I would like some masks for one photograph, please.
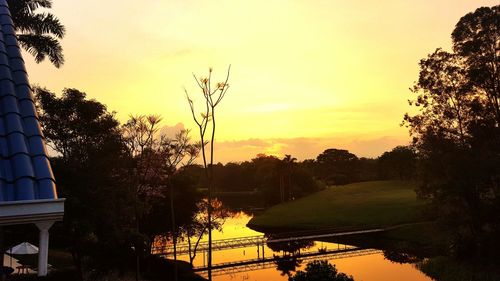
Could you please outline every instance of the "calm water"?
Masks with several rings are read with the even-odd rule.
[[[392,280],[399,281],[430,281],[431,279],[422,273],[411,264],[402,264],[394,263],[384,258],[383,253],[375,253],[375,254],[353,257],[328,259],[331,264],[335,264],[338,270],[354,277],[355,281],[388,281]],[[276,263],[265,268],[255,269],[251,271],[214,276],[213,280],[218,281],[233,281],[237,280],[248,281],[287,281],[288,277],[286,273],[277,269]],[[250,236],[261,235],[263,234],[250,229],[246,225],[251,217],[243,213],[238,213],[232,217],[227,219],[222,232],[213,232],[213,240]],[[252,259],[262,256],[262,250],[257,251],[257,246],[237,249],[218,251],[213,252],[213,264],[234,261]],[[331,250],[346,246],[333,243],[327,243],[315,241],[312,246],[304,251],[318,251],[319,248]],[[195,260],[194,266],[204,265],[205,260],[204,255],[200,252]],[[274,252],[269,247],[265,247],[264,251],[266,257],[271,257],[275,254],[281,255],[283,252]],[[300,270],[305,268],[307,261],[304,261],[295,268],[295,270]],[[189,261],[188,255],[179,257],[179,259]],[[296,271],[290,271],[293,275]]]

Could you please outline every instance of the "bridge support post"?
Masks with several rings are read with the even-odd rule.
[[[265,244],[263,242],[262,247],[262,258],[264,261],[265,257],[264,248]]]

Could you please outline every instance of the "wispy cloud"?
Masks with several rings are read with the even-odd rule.
[[[236,140],[228,140],[216,141],[215,146],[215,161],[223,163],[232,162],[239,162],[249,160],[253,158],[258,154],[262,153],[279,157],[289,154],[301,160],[316,158],[320,153],[329,148],[333,148],[346,149],[354,153],[359,157],[376,157],[398,145],[405,145],[410,142],[410,138],[404,135],[387,135],[379,137],[374,137],[371,135],[341,135],[330,137],[309,137],[287,138],[252,138]],[[160,134],[173,138],[179,131],[185,129],[184,123],[178,123],[174,125],[165,125],[160,130]],[[199,137],[194,130],[190,135],[193,141],[198,141]]]
[[[376,157],[398,145],[404,145],[409,143],[409,139],[405,137],[389,136],[384,136],[377,138],[357,138],[353,137],[331,138],[297,138],[253,139],[229,141],[223,141],[215,144],[216,154],[216,162],[223,162],[221,163],[244,161],[254,158],[257,154],[262,153],[281,157],[289,153],[300,160],[316,158],[317,155],[329,148],[337,148],[346,149],[354,153],[359,157]]]

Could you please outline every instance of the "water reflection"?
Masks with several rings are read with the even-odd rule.
[[[266,243],[267,247],[275,252],[281,252],[290,254],[294,255],[296,254],[300,254],[301,250],[303,251],[312,248],[315,244],[315,242],[310,240],[299,240],[297,241],[275,242],[270,242]],[[272,235],[265,235],[267,236],[269,240],[270,240],[274,239]]]
[[[275,260],[274,262],[276,266],[276,269],[281,272],[281,276],[285,276],[289,277],[301,266],[302,262],[298,257],[293,255],[288,254],[284,254],[286,255],[280,256],[274,255]]]
[[[297,241],[271,242],[260,245],[248,246],[240,248],[222,250],[213,252],[213,264],[232,263],[239,261],[249,261],[245,266],[219,270],[217,274],[221,274],[214,277],[214,281],[252,280],[259,281],[285,281],[298,270],[303,270],[308,261],[325,258],[335,265],[339,271],[354,276],[354,280],[369,280],[380,281],[392,280],[427,281],[431,280],[412,265],[404,262],[413,262],[413,257],[395,252],[361,252],[362,256],[357,256],[352,246],[318,241],[304,240]],[[245,227],[251,217],[244,213],[240,212],[227,219],[221,230],[213,233],[214,240],[262,235],[263,234]],[[199,252],[193,263],[197,268],[206,264],[206,252]],[[188,255],[181,255],[180,259],[189,261]],[[343,255],[336,255],[330,254],[340,251]],[[273,236],[268,236],[268,240],[272,240]],[[203,237],[201,241],[206,241],[207,237]]]
[[[392,262],[401,264],[416,263],[422,261],[422,259],[416,256],[405,253],[403,253],[396,251],[388,250],[384,250],[383,254],[385,259],[386,259]]]

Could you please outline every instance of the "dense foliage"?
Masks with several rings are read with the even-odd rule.
[[[57,242],[55,246],[68,248],[71,252],[76,266],[80,272],[92,272],[92,269],[103,270],[114,269],[129,270],[136,256],[140,257],[139,263],[149,255],[149,250],[156,236],[167,235],[177,228],[190,223],[198,210],[196,203],[199,199],[199,195],[189,177],[178,171],[177,162],[173,163],[167,159],[184,159],[180,153],[197,152],[191,146],[185,132],[178,134],[178,138],[171,139],[163,137],[151,142],[152,134],[147,140],[136,138],[135,145],[131,145],[131,134],[144,136],[153,133],[145,124],[132,126],[128,122],[125,130],[103,104],[96,101],[86,99],[85,93],[72,89],[65,89],[61,97],[43,89],[36,89],[40,120],[44,130],[46,139],[53,152],[51,162],[58,186],[59,196],[67,198],[65,206],[65,218],[62,225],[56,226],[52,234]],[[183,200],[173,217],[170,209],[172,202]],[[151,117],[137,117],[142,120],[157,120]]]
[[[66,30],[57,17],[50,13],[46,12],[37,12],[38,8],[46,11],[52,7],[52,0],[7,0],[8,3],[20,46],[24,48],[29,53],[34,56],[37,63],[41,62],[47,57],[53,65],[59,68],[64,62],[64,57],[62,47],[59,41],[64,37]]]
[[[415,153],[411,147],[398,146],[391,151],[386,152],[380,157],[376,159],[366,158],[359,158],[354,154],[346,150],[338,149],[328,149],[319,155],[316,160],[305,160],[300,162],[288,154],[282,158],[260,154],[250,161],[236,162],[230,162],[226,164],[219,163],[213,166],[214,172],[214,185],[217,195],[223,198],[230,197],[231,193],[242,193],[259,198],[266,205],[271,205],[282,202],[293,200],[312,193],[322,189],[327,185],[343,185],[355,182],[374,180],[401,179],[406,180],[413,178],[416,160]],[[204,188],[207,184],[203,176],[203,167],[196,165],[192,165],[184,170],[197,184],[199,188]]]
[[[453,253],[460,254],[473,258],[497,254],[500,225],[500,125],[500,25],[499,17],[500,6],[490,8],[484,7],[462,17],[452,33],[453,53],[438,49],[420,62],[420,76],[413,89],[416,98],[409,103],[419,109],[419,113],[413,116],[406,114],[404,123],[408,126],[413,137],[418,160],[419,195],[433,200],[436,215],[446,227],[455,233],[452,246]]]

